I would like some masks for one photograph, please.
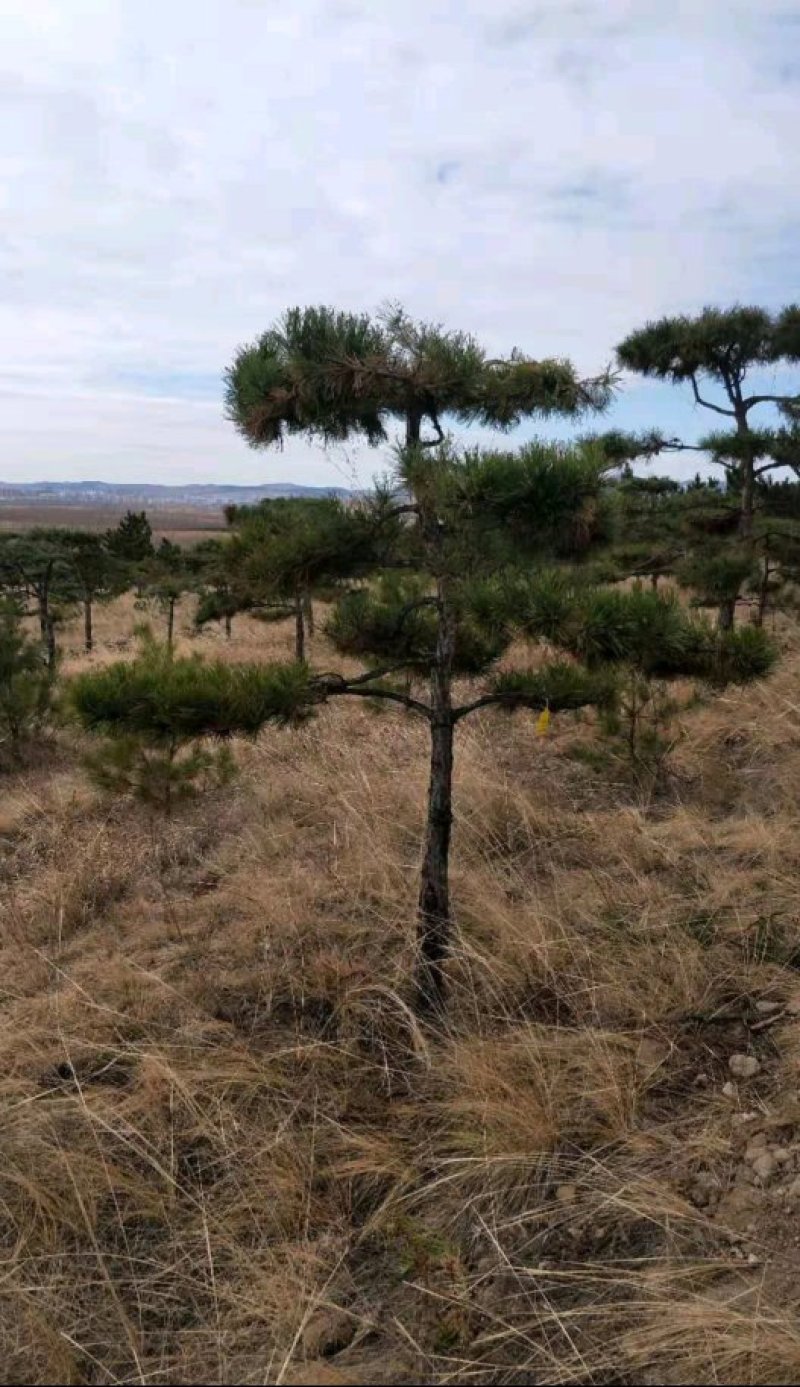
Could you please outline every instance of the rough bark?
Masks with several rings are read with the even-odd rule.
[[[426,1013],[443,1010],[446,1000],[446,983],[444,965],[450,949],[451,923],[449,892],[449,854],[452,823],[452,781],[454,729],[452,718],[431,723],[431,751],[425,850],[421,875],[418,918],[419,959],[416,984],[417,1010]]]
[[[302,594],[298,592],[295,598],[295,655],[298,662],[304,661],[305,657],[305,624],[304,619]]]
[[[50,671],[55,670],[57,652],[56,649],[55,624],[51,616],[48,614],[46,625],[46,633],[45,640],[47,655],[47,664]]]
[[[449,894],[449,855],[452,824],[452,789],[454,722],[452,699],[452,673],[455,645],[455,618],[448,602],[446,583],[441,577],[437,585],[439,620],[435,656],[431,674],[431,752],[424,856],[421,873],[418,912],[418,962],[416,982],[417,1009],[423,1013],[442,1012],[446,1001],[446,980],[444,966],[450,947],[452,927]]]
[[[755,613],[754,624],[758,626],[763,626],[768,600],[769,582],[772,571],[768,558],[765,554],[762,562],[761,583],[760,581],[758,600]]]
[[[315,632],[315,625],[312,599],[310,593],[306,590],[304,594],[303,603],[306,628],[309,637],[313,637]]]
[[[746,449],[740,463],[741,489],[741,506],[739,522],[740,536],[748,541],[752,540],[755,487],[755,460],[751,453]],[[740,402],[736,402],[735,409],[736,429],[740,438],[748,440],[751,436],[746,407]]]
[[[731,598],[723,602],[720,606],[718,614],[718,629],[723,630],[729,630],[734,626],[735,618],[735,610],[737,598]]]

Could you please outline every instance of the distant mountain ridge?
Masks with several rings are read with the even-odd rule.
[[[298,496],[335,496],[346,499],[355,494],[346,488],[305,486],[284,482],[253,486],[209,484],[166,485],[154,483],[117,483],[91,481],[11,483],[0,481],[0,503],[19,501],[29,503],[57,501],[62,504],[121,503],[149,506],[181,505],[203,507],[252,502],[263,499]]]

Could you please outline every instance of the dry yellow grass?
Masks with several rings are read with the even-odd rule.
[[[532,719],[482,716],[459,730],[453,889],[459,925],[448,1032],[423,1033],[405,1003],[426,773],[425,731],[410,718],[337,703],[299,733],[273,731],[238,749],[239,780],[164,823],[131,804],[104,802],[85,782],[75,735],[60,732],[48,755],[3,783],[0,795],[0,1237],[0,1381],[20,1383],[689,1382],[796,1382],[800,1377],[796,1246],[784,1190],[742,1180],[743,1141],[770,1123],[788,1149],[800,1142],[800,1021],[780,1010],[800,989],[794,962],[800,773],[800,643],[787,631],[784,663],[765,687],[730,694],[688,712],[670,793],[648,806],[573,756],[591,730],[566,718],[547,741],[534,737]],[[215,629],[180,644],[238,660],[290,654],[292,628],[241,619],[229,644]],[[133,606],[129,599],[97,612],[95,664],[132,652]],[[760,1057],[761,1073],[726,1098],[727,1058],[741,1049]],[[63,634],[66,672],[86,666],[77,625]],[[330,668],[334,658],[317,635],[313,658]]]

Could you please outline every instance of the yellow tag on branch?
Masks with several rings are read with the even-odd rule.
[[[536,735],[543,736],[547,734],[550,726],[550,711],[546,707],[539,715],[536,724]]]

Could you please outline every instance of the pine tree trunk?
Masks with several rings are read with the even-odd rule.
[[[48,668],[51,672],[54,671],[56,663],[56,649],[55,626],[53,619],[48,613],[46,628],[46,640],[47,662]]]
[[[733,628],[735,620],[735,610],[737,598],[727,599],[720,605],[718,615],[718,630],[729,630]]]
[[[449,952],[452,928],[449,897],[449,856],[452,822],[452,788],[454,725],[452,703],[452,671],[455,643],[455,620],[447,599],[445,585],[441,579],[438,584],[439,622],[435,660],[431,675],[431,749],[425,848],[421,875],[418,911],[418,941],[419,951],[416,980],[416,1007],[422,1013],[442,1012],[446,999],[444,964]]]
[[[743,450],[740,466],[741,486],[741,494],[739,524],[740,537],[748,541],[752,541],[755,492],[755,460],[752,445]],[[740,399],[735,406],[736,429],[740,439],[752,440],[752,433],[749,425],[746,408]]]
[[[658,590],[658,573],[651,573],[651,587],[654,592]]]
[[[90,653],[93,649],[93,624],[92,601],[90,597],[86,596],[84,600],[84,638],[85,650]]]
[[[754,484],[753,463],[752,459],[746,458],[742,465],[742,488],[740,521],[739,526],[741,538],[751,541],[753,534]]]
[[[450,948],[451,922],[449,895],[449,854],[452,820],[452,781],[454,726],[450,719],[431,724],[431,752],[425,851],[421,876],[418,915],[419,958],[416,982],[417,1010],[424,1013],[443,1010],[446,999],[444,964]]]
[[[302,593],[298,592],[295,599],[295,657],[298,662],[303,662],[305,659],[305,630]]]
[[[226,639],[230,640],[232,636],[232,616],[230,612],[225,613],[224,623]]]
[[[765,556],[763,560],[763,565],[757,606],[754,624],[760,627],[763,626],[768,602],[768,593],[769,579],[772,571],[769,564],[769,559]]]
[[[303,598],[304,605],[305,624],[309,637],[313,637],[315,633],[315,624],[312,598],[307,589]]]
[[[175,602],[175,598],[169,598],[168,602],[167,623],[167,645],[169,650],[172,651],[174,638],[174,624]]]

